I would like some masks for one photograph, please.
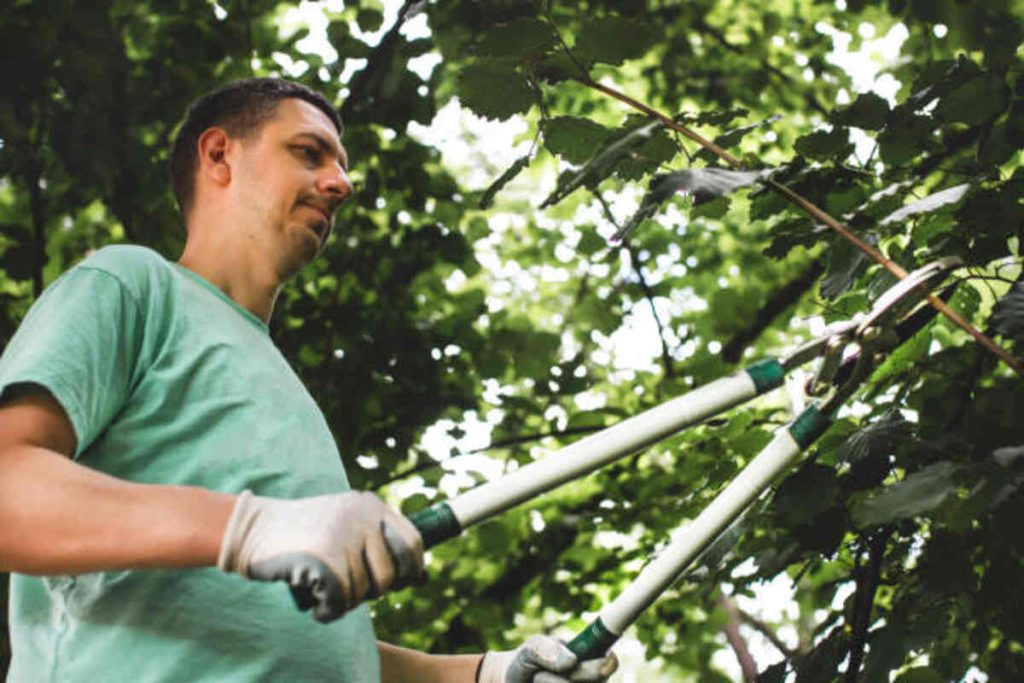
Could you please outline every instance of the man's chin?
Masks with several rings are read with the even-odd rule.
[[[323,221],[313,224],[306,224],[306,229],[314,235],[318,246],[318,253],[322,250],[327,240],[331,233],[331,226],[327,221]]]
[[[292,233],[287,254],[281,254],[286,278],[293,276],[300,270],[311,262],[322,252],[324,244],[321,240],[318,232],[312,228],[304,226]]]

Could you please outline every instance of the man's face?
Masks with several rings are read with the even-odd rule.
[[[252,139],[241,142],[237,159],[237,175],[232,177],[233,193],[243,211],[246,235],[275,261],[282,278],[292,275],[321,251],[332,228],[336,208],[352,194],[353,188],[348,176],[348,158],[332,122],[321,110],[306,101],[292,98],[280,101],[273,116]]]

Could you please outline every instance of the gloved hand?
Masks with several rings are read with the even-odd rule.
[[[236,572],[249,579],[287,582],[297,606],[303,611],[312,609],[314,618],[322,622],[333,621],[367,598],[378,597],[386,591],[408,585],[423,574],[423,546],[420,534],[412,524],[372,493],[352,492],[294,500],[275,499],[256,496],[247,490],[239,496],[221,543],[217,567],[226,572]]]
[[[607,680],[618,668],[618,660],[612,652],[602,658],[589,660],[579,663],[576,656],[561,641],[549,636],[537,635],[530,638],[516,650],[499,652],[489,652],[485,654],[477,674],[477,683],[599,683]]]

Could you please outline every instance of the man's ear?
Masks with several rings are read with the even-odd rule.
[[[231,168],[228,162],[227,153],[231,140],[226,131],[218,127],[211,127],[202,133],[198,140],[199,174],[207,178],[217,185],[224,186],[231,181]]]

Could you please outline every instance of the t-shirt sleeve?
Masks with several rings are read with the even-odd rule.
[[[38,384],[51,393],[69,416],[76,438],[75,459],[103,432],[124,404],[133,386],[141,344],[143,319],[138,300],[115,275],[101,269],[80,265],[66,273],[49,287],[35,303],[0,358],[0,395],[6,394],[11,385]]]

